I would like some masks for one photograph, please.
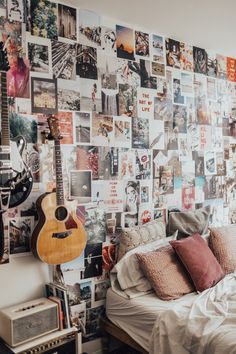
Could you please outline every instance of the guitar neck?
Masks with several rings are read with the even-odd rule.
[[[3,72],[2,70],[1,75],[1,110],[2,108],[1,117],[1,145],[5,146],[9,146],[10,144],[10,133],[9,124],[8,109],[7,90],[7,83],[6,72]]]
[[[61,155],[61,151],[60,140],[58,139],[59,140],[55,140],[54,145],[55,143],[55,158],[56,176],[56,191],[57,205],[64,205],[64,192],[63,181],[62,168]]]

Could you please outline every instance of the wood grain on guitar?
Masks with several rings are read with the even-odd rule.
[[[68,262],[80,256],[86,244],[87,237],[82,224],[76,214],[76,202],[74,201],[65,203],[64,196],[61,156],[60,141],[61,137],[59,132],[57,119],[52,115],[48,120],[51,136],[54,140],[55,148],[56,185],[56,192],[46,193],[40,196],[37,201],[37,207],[39,214],[39,220],[33,232],[31,243],[31,247],[34,255],[44,262],[50,264],[60,264]]]

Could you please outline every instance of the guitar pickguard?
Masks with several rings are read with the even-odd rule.
[[[72,229],[77,229],[78,227],[72,216],[73,215],[69,215],[69,216],[66,222],[65,221],[65,226],[67,230]]]

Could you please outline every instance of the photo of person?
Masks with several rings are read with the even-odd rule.
[[[66,5],[58,4],[58,36],[61,37],[76,41],[77,39],[77,21],[76,8],[74,8],[67,6]]]
[[[115,28],[113,28],[106,26],[102,26],[101,33],[101,47],[107,54],[111,55],[115,55],[116,53],[116,33]]]
[[[196,73],[205,74],[206,76],[207,72],[207,55],[205,50],[201,48],[195,47],[194,45],[193,50],[194,68],[194,72]]]
[[[139,31],[135,31],[135,54],[141,56],[145,56],[145,57],[149,56],[149,35],[150,34]]]
[[[134,33],[133,29],[126,27],[118,25],[116,25],[116,34],[117,40],[116,38],[117,53],[117,57],[130,60],[134,60]]]
[[[161,77],[165,77],[165,65],[157,62],[153,62],[151,63],[152,69],[152,75],[161,76]]]
[[[169,66],[175,68],[180,68],[180,42],[169,38],[166,38],[165,45],[166,43],[166,60],[167,66]]]
[[[181,80],[177,78],[173,78],[173,102],[177,104],[184,104],[185,102],[185,98],[186,97],[182,96],[181,91]]]
[[[125,198],[124,203],[124,211],[133,212],[133,213],[137,213],[138,209],[139,199],[139,181],[130,181],[132,180],[125,182],[124,185]]]
[[[10,39],[6,43],[6,47],[8,60],[10,69],[7,72],[7,92],[8,96],[13,97],[30,98],[29,81],[29,76],[30,72],[29,65],[29,61],[22,56],[22,48],[18,46]]]
[[[217,78],[222,79],[226,79],[227,77],[227,57],[222,55],[217,54],[216,56],[217,64]]]
[[[79,110],[86,111],[95,111],[100,112],[102,111],[101,86],[101,81],[99,80],[95,80],[84,78],[79,78],[77,82],[76,83],[78,87],[79,85],[81,98],[80,100],[81,104],[81,109]]]

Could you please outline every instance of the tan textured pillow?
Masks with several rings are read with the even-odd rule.
[[[180,262],[177,257],[172,247],[169,245],[158,249],[158,250],[142,254],[143,253],[137,253],[136,255],[139,261],[140,266],[146,276],[150,282],[158,297],[163,300],[171,300],[179,298],[184,295],[191,292],[195,291],[192,283],[185,269]]]
[[[227,226],[214,228],[210,227],[210,239],[209,243],[212,250],[214,254],[221,266],[225,274],[233,273],[236,269],[236,225],[231,225]]]
[[[158,221],[152,221],[140,226],[135,227],[128,229],[124,229],[119,240],[118,259],[119,260],[129,251],[137,247],[166,237],[166,227],[165,223]]]

